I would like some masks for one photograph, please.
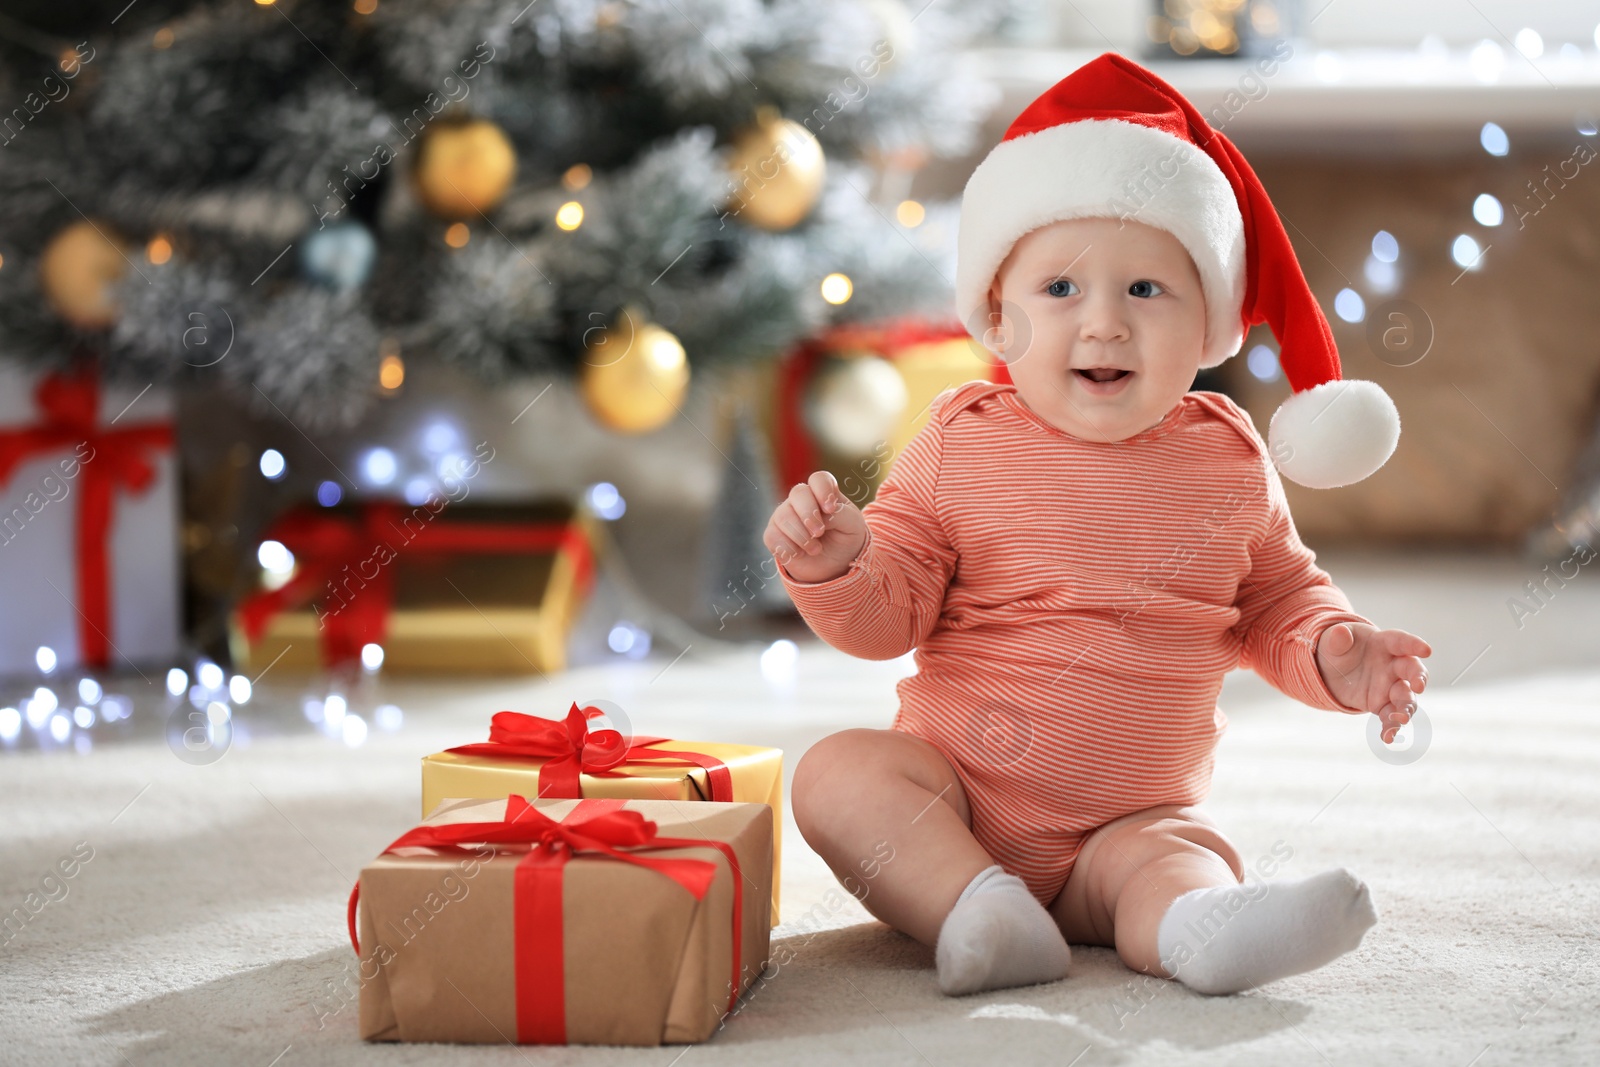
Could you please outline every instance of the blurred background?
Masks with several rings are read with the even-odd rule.
[[[1248,857],[1292,843],[1296,875],[1344,864],[1371,880],[1384,920],[1355,954],[1261,994],[1215,999],[1135,985],[1111,948],[1076,947],[1070,981],[958,1004],[934,991],[932,951],[877,924],[784,815],[781,840],[783,978],[693,1062],[908,1061],[907,1044],[963,1062],[1061,1062],[1214,1060],[1225,1045],[1296,1063],[1308,1044],[1331,1062],[1487,1062],[1518,1046],[1536,1063],[1580,1059],[1594,1021],[1595,797],[1600,466],[1600,9],[1568,0],[538,0],[7,0],[0,9],[0,921],[4,1050],[26,1063],[346,1063],[394,1055],[359,1040],[346,902],[362,866],[420,817],[419,758],[484,739],[497,710],[554,718],[599,701],[624,732],[780,749],[786,785],[807,748],[837,729],[889,726],[914,659],[855,660],[815,640],[789,602],[760,537],[782,489],[824,466],[864,506],[945,387],[992,374],[952,314],[956,222],[964,182],[1026,103],[1108,50],[1149,65],[1237,144],[1265,184],[1336,337],[1345,376],[1378,381],[1402,414],[1398,452],[1370,479],[1335,491],[1286,486],[1298,532],[1360,613],[1432,643],[1421,715],[1386,746],[1374,718],[1300,706],[1247,670],[1227,675],[1212,810]],[[1289,392],[1270,330],[1256,328],[1237,355],[1196,379],[1266,421]],[[973,715],[984,746],[1029,741],[1028,708]],[[485,1053],[429,1045],[429,1063]],[[615,1048],[566,1058],[615,1064]]]
[[[353,744],[404,719],[382,686],[410,676],[558,679],[561,671],[751,647],[780,679],[808,639],[759,540],[781,488],[824,466],[864,505],[941,388],[991,372],[950,312],[957,208],[966,177],[1030,99],[1098,53],[1115,50],[1150,65],[1241,147],[1273,197],[1338,340],[1345,376],[1378,380],[1402,411],[1399,451],[1366,482],[1327,492],[1287,485],[1300,536],[1351,582],[1430,619],[1522,629],[1586,563],[1600,505],[1599,182],[1593,178],[1600,91],[1600,28],[1593,5],[1325,0],[754,3],[112,0],[108,3],[8,3],[0,20],[0,742],[7,748],[88,751],[152,706],[152,727],[231,734],[265,675],[306,723]],[[1195,387],[1226,392],[1264,422],[1289,390],[1266,326]],[[1563,629],[1527,655],[1587,656],[1584,634]],[[1439,579],[1437,596],[1397,595],[1385,569]]]

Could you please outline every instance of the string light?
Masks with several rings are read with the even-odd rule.
[[[169,239],[164,235],[158,235],[148,242],[146,253],[148,261],[154,265],[161,265],[166,263],[171,259],[173,248]]]
[[[269,539],[261,542],[258,547],[257,556],[258,563],[268,574],[276,576],[285,576],[292,572],[295,560],[293,554],[282,542]],[[175,669],[169,675],[169,690],[174,676],[186,681],[186,675],[181,670]],[[173,690],[175,696],[181,693],[183,689]]]
[[[1504,129],[1494,122],[1486,122],[1480,130],[1480,144],[1489,154],[1499,157],[1507,156],[1509,149],[1509,138]]]
[[[1387,231],[1381,230],[1375,234],[1371,244],[1372,255],[1377,259],[1386,263],[1394,263],[1399,257],[1399,245],[1395,237]]]
[[[590,486],[586,495],[588,505],[598,517],[607,520],[615,520],[625,513],[626,504],[616,487],[611,482],[598,482]]]
[[[1483,84],[1491,84],[1497,82],[1506,62],[1504,50],[1498,42],[1485,38],[1472,48],[1468,56],[1468,63],[1476,79]]]
[[[263,451],[259,460],[259,467],[262,475],[270,480],[280,480],[286,472],[286,462],[284,457],[278,450],[269,448]]]
[[[369,15],[375,12],[378,5],[377,0],[354,0],[353,8],[356,13],[362,15]]]
[[[1498,226],[1503,222],[1504,218],[1503,206],[1497,198],[1490,194],[1485,193],[1479,195],[1474,201],[1472,211],[1475,220],[1485,226]]]
[[[377,447],[368,452],[363,462],[363,469],[367,479],[375,485],[382,486],[391,483],[398,473],[398,464],[394,453],[387,448]]]
[[[405,375],[404,363],[398,354],[389,354],[384,356],[380,362],[379,373],[379,382],[382,389],[391,392],[398,390],[403,383]]]
[[[1466,269],[1475,271],[1480,269],[1482,258],[1482,251],[1476,240],[1469,235],[1463,234],[1457,236],[1452,244],[1451,253],[1453,260],[1460,266]]]
[[[845,303],[850,299],[853,292],[853,285],[849,277],[841,273],[831,273],[823,279],[820,287],[822,296],[829,304],[839,305]]]
[[[197,667],[197,679],[200,685],[208,690],[216,690],[221,688],[225,679],[225,675],[221,667],[212,661],[204,660]]]
[[[1263,382],[1271,382],[1277,380],[1281,372],[1278,356],[1271,348],[1263,344],[1258,344],[1251,349],[1247,356],[1247,368],[1254,377]]]
[[[562,179],[562,185],[570,191],[577,191],[586,187],[592,179],[592,170],[587,164],[579,163],[568,168],[564,173]]]
[[[1349,288],[1344,288],[1336,295],[1334,304],[1336,314],[1343,320],[1350,323],[1359,323],[1365,318],[1364,302],[1358,293]]]
[[[917,201],[909,199],[900,202],[896,209],[896,216],[900,224],[908,228],[913,228],[921,224],[925,217],[925,208]]]
[[[379,387],[386,392],[392,393],[400,388],[403,383],[405,375],[404,363],[401,358],[398,339],[387,335],[380,341],[379,352],[381,357],[379,371]]]
[[[555,219],[556,223],[561,229],[569,231],[577,229],[582,223],[584,216],[584,210],[582,204],[577,201],[569,201],[561,205],[556,214]]]
[[[470,239],[470,230],[466,224],[461,222],[455,222],[448,227],[444,236],[445,243],[450,247],[459,249],[467,245]]]
[[[788,639],[779,639],[771,644],[760,654],[759,661],[760,672],[767,683],[780,685],[794,682],[799,650],[795,642]]]

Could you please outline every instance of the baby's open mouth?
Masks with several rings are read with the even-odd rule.
[[[1114,368],[1077,368],[1073,372],[1095,382],[1108,382],[1117,380],[1133,372]]]

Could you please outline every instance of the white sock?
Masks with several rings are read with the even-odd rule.
[[[999,865],[991,865],[972,879],[942,924],[935,947],[938,979],[942,992],[951,996],[1056,980],[1066,976],[1070,962],[1070,950],[1049,912],[1039,903],[1019,877],[1005,872]]]
[[[1284,977],[1314,970],[1358,946],[1365,932],[1378,918],[1366,885],[1348,869],[1341,867],[1300,879],[1200,888],[1181,895],[1172,904],[1158,926],[1158,952],[1164,967],[1186,986],[1207,994],[1233,993]]]

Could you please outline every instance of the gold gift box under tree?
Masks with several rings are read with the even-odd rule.
[[[597,547],[603,534],[598,519],[585,507],[564,499],[514,504],[451,504],[432,515],[426,505],[399,507],[399,519],[364,539],[355,570],[356,577],[374,571],[376,564],[361,562],[388,559],[391,600],[383,641],[384,669],[400,673],[547,673],[565,668],[567,637],[594,581]],[[258,637],[251,641],[242,618],[244,603],[230,613],[229,640],[235,663],[243,670],[267,667],[310,669],[326,666],[318,607],[335,613],[370,589],[351,582],[345,557],[319,568],[334,574],[270,617]],[[552,544],[546,549],[512,548],[459,550],[424,548],[429,527],[436,527],[435,542],[463,539],[492,545],[497,537],[472,535],[520,528],[526,535],[511,541]],[[363,504],[315,510],[332,520],[360,526]],[[270,527],[261,540],[282,539]],[[297,557],[291,583],[305,562]]]

